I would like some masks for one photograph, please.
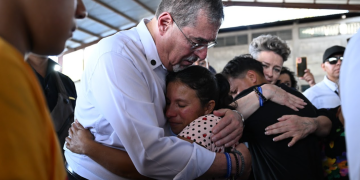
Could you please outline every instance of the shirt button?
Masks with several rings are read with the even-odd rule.
[[[151,60],[151,65],[155,66],[156,65],[156,61],[155,60]]]

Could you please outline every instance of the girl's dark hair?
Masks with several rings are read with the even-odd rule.
[[[178,72],[171,72],[167,75],[166,80],[166,86],[171,82],[180,82],[186,85],[190,88],[196,91],[197,96],[200,100],[202,106],[204,106],[211,100],[215,100],[215,106],[214,110],[225,108],[234,109],[236,108],[229,105],[233,102],[233,98],[230,95],[230,85],[226,78],[222,74],[218,74],[214,75],[207,69],[203,67],[199,66],[191,66],[187,68]]]
[[[297,82],[294,76],[294,72],[290,71],[291,70],[286,67],[282,67],[282,69],[280,75],[283,74],[288,74],[290,78],[291,84],[292,84],[291,88],[298,89]]]

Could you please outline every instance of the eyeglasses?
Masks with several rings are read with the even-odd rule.
[[[208,49],[216,45],[218,43],[215,41],[209,42],[206,44],[199,44],[194,42],[187,37],[179,27],[173,18],[172,17],[173,21],[180,31],[191,45],[191,49],[194,50],[201,50],[205,48],[206,46]]]
[[[339,56],[337,57],[331,57],[326,60],[330,63],[329,64],[335,65],[333,64],[337,64],[338,60],[342,61],[343,60],[343,56]]]

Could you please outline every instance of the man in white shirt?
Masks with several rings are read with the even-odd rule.
[[[308,99],[315,107],[319,109],[324,108],[334,108],[340,105],[339,91],[337,82],[338,83],[341,65],[345,48],[341,46],[333,46],[325,50],[323,57],[323,62],[321,65],[322,69],[326,72],[326,74],[323,81],[311,87],[304,92],[304,94]]]
[[[347,156],[349,171],[349,176],[351,180],[360,180],[360,139],[359,141],[360,133],[359,129],[360,125],[360,113],[359,109],[360,103],[360,96],[358,96],[358,91],[360,88],[359,74],[360,58],[360,53],[359,49],[360,45],[360,34],[358,30],[357,34],[352,37],[346,49],[344,58],[344,62],[341,68],[340,83],[340,94],[341,98],[342,110],[345,121],[345,125]]]
[[[92,56],[89,60],[81,81],[81,90],[79,94],[75,111],[75,117],[85,128],[89,128],[98,143],[117,149],[126,150],[139,173],[155,179],[194,179],[204,174],[216,177],[225,176],[227,167],[225,155],[208,151],[195,143],[191,144],[176,137],[166,137],[169,133],[169,128],[166,124],[166,119],[164,115],[165,102],[165,77],[168,71],[177,71],[191,65],[198,59],[205,59],[207,55],[207,49],[215,45],[218,30],[224,17],[222,1],[190,0],[163,0],[158,7],[155,17],[151,20],[144,19],[134,28],[127,31],[123,31],[102,40],[97,44]],[[86,155],[75,154],[65,148],[65,156],[70,170],[87,179],[122,179],[98,164]],[[235,112],[228,110],[223,110],[224,117],[212,139],[217,145],[224,144],[228,146],[235,143],[240,138],[242,129],[241,117]],[[235,159],[232,155],[233,167],[235,167]],[[235,175],[236,169],[232,168],[231,173]]]

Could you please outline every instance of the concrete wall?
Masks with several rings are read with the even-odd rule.
[[[291,70],[295,72],[296,68],[295,59],[297,57],[307,57],[308,68],[311,70],[315,77],[316,82],[321,82],[325,74],[325,73],[321,68],[322,58],[324,51],[329,47],[336,45],[340,45],[346,47],[347,43],[347,39],[351,37],[354,34],[339,35],[333,36],[319,37],[307,38],[303,39],[299,38],[299,28],[333,24],[342,23],[360,22],[360,17],[356,17],[352,18],[342,19],[337,20],[325,21],[310,23],[299,24],[295,23],[293,25],[264,28],[252,30],[246,30],[234,32],[220,33],[217,37],[222,37],[248,34],[248,42],[250,43],[253,37],[251,37],[252,33],[259,33],[272,31],[287,30],[292,30],[292,36],[291,40],[286,41],[290,47],[291,51],[292,51],[288,60],[283,64]],[[217,72],[220,72],[225,65],[230,60],[235,56],[242,54],[248,53],[248,44],[244,45],[240,45],[219,47],[209,49],[208,54],[208,60],[211,66],[215,68]],[[297,79],[299,85],[303,85],[307,84],[305,81]]]

